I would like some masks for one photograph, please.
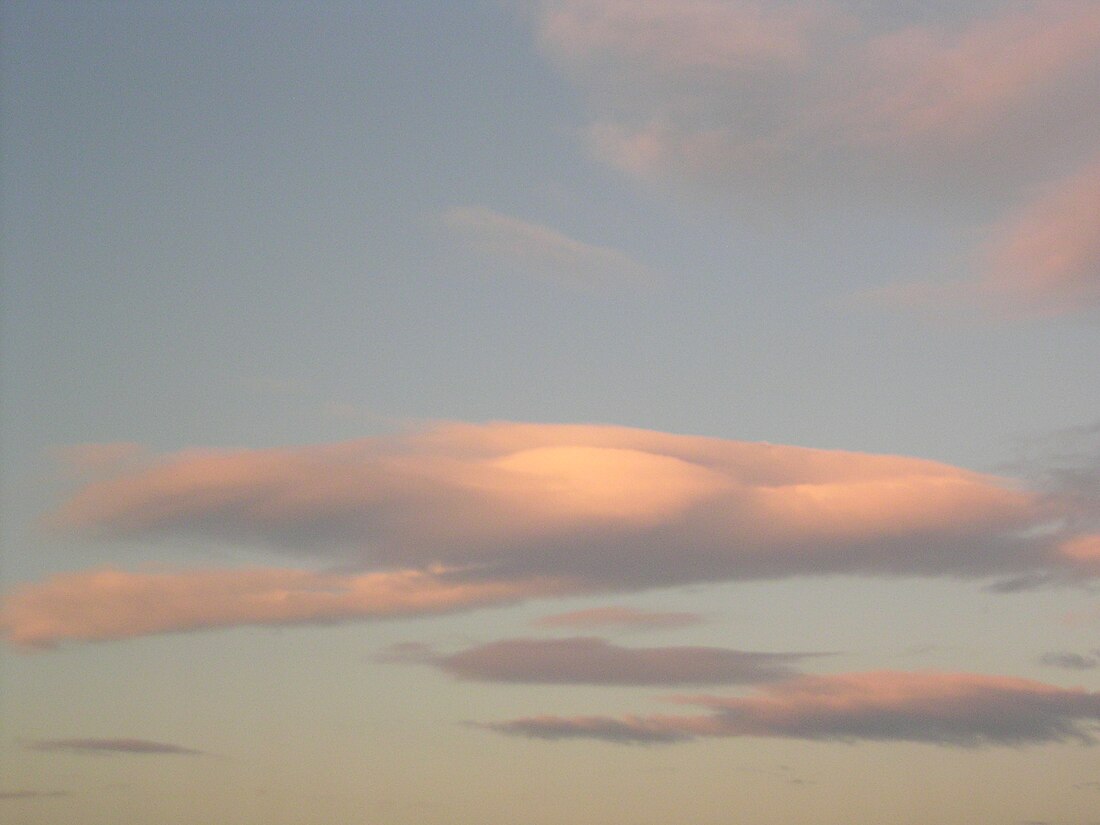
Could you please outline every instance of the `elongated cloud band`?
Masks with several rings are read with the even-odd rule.
[[[325,574],[293,569],[260,568],[143,573],[103,570],[65,574],[14,590],[6,600],[0,624],[12,644],[28,648],[50,647],[61,641],[103,641],[160,633],[246,625],[322,623],[362,619],[438,614],[559,592],[564,585],[546,580],[465,582],[451,579],[444,573],[405,571],[353,575]]]
[[[26,749],[37,751],[57,751],[87,754],[121,754],[148,755],[185,755],[190,756],[203,755],[201,751],[173,744],[130,738],[74,738],[70,739],[52,739],[38,740],[25,744]]]
[[[443,670],[461,679],[496,682],[555,684],[639,685],[743,684],[775,680],[795,674],[791,665],[804,655],[751,652],[712,647],[669,647],[631,648],[614,645],[597,638],[578,637],[552,640],[526,639],[503,640],[471,648],[451,655],[436,657],[433,663]]]
[[[558,717],[541,716],[483,725],[498,732],[544,739],[597,739],[620,743],[667,743],[703,737],[751,736],[850,741],[905,741],[964,746],[1033,744],[1069,741],[1092,743],[1100,721],[1100,693],[1064,689],[1023,679],[966,674],[927,672],[880,672],[801,677],[763,686],[754,696],[733,698],[709,696],[677,697],[676,702],[703,706],[712,712],[697,716]]]
[[[1100,554],[1092,538],[1035,533],[1062,514],[1010,481],[920,459],[732,441],[605,426],[494,423],[486,425],[442,425],[423,432],[295,449],[192,451],[168,455],[142,468],[86,485],[47,519],[54,528],[108,538],[150,539],[172,535],[277,548],[370,567],[424,569],[433,564],[472,569],[474,577],[567,576],[612,588],[839,572],[983,576],[1054,567],[1089,568]]]
[[[294,449],[189,451],[150,460],[85,485],[46,519],[52,529],[117,540],[183,536],[211,542],[262,546],[363,572],[333,575],[286,568],[159,573],[100,571],[67,574],[17,588],[6,600],[3,622],[8,638],[23,645],[48,644],[54,639],[105,639],[181,629],[438,612],[562,592],[619,591],[676,584],[826,574],[1046,578],[1092,577],[1100,568],[1100,536],[1069,533],[1060,522],[1065,508],[1002,479],[920,459],[732,441],[605,426],[494,423],[442,425],[417,433]]]
[[[478,206],[465,206],[448,210],[443,217],[445,223],[462,241],[488,258],[520,273],[539,276],[566,286],[588,289],[637,287],[652,281],[652,276],[647,269],[619,250],[579,241],[549,227],[531,223]]]

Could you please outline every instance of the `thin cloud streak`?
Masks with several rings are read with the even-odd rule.
[[[542,716],[481,725],[496,732],[545,739],[597,739],[618,743],[666,743],[706,737],[774,737],[830,741],[902,741],[954,746],[1020,745],[1065,742],[1092,744],[1100,721],[1100,694],[1077,689],[1064,689],[1024,679],[956,673],[886,671],[822,676],[806,676],[762,686],[750,697],[687,696],[673,699],[679,703],[705,707],[712,713],[699,716],[556,717]]]
[[[192,756],[207,755],[202,751],[173,744],[131,738],[65,738],[36,740],[24,744],[25,749],[43,752],[66,752],[83,754],[171,755]]]
[[[621,647],[597,638],[577,637],[549,640],[519,638],[497,641],[438,658],[434,663],[442,670],[460,679],[477,681],[538,684],[638,685],[746,684],[776,680],[795,674],[791,665],[806,655],[738,651],[724,648],[691,646],[636,648]]]
[[[445,571],[401,571],[365,574],[329,574],[282,568],[254,568],[141,573],[106,569],[55,575],[40,583],[23,585],[10,592],[0,614],[0,627],[10,644],[26,649],[45,649],[64,641],[108,641],[166,632],[179,632],[249,625],[277,625],[336,622],[448,613],[560,592],[565,585],[547,580],[465,582],[451,578]]]
[[[565,286],[587,290],[613,288],[641,287],[654,282],[653,276],[646,268],[618,250],[579,241],[549,227],[531,223],[478,206],[466,206],[449,209],[443,216],[444,223],[461,240],[494,264],[521,275],[534,275]]]

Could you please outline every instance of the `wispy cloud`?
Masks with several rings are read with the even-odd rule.
[[[23,745],[28,750],[50,752],[58,751],[85,754],[177,755],[192,756],[204,755],[203,751],[193,749],[177,745],[140,739],[124,738],[74,738],[70,739],[47,739],[31,741]]]
[[[1100,572],[1100,535],[1075,532],[1062,522],[1069,511],[1054,498],[1027,491],[1011,481],[919,459],[730,441],[604,426],[495,423],[487,425],[441,425],[422,432],[310,447],[263,450],[188,451],[158,458],[85,485],[46,519],[52,529],[104,538],[148,541],[173,536],[269,548],[361,571],[336,575],[285,568],[130,573],[112,570],[71,573],[17,587],[5,600],[3,625],[10,640],[32,645],[58,638],[99,639],[191,628],[439,612],[550,594],[632,590],[653,586],[808,575],[917,575],[1025,579],[1080,579]]]
[[[711,713],[697,716],[558,717],[542,716],[483,725],[498,732],[544,739],[595,739],[623,743],[667,743],[703,737],[733,737],[748,736],[847,741],[905,741],[957,746],[1018,745],[1073,741],[1090,744],[1100,719],[1100,693],[1061,688],[1027,680],[982,675],[929,672],[882,672],[801,677],[760,687],[754,696],[733,698],[710,696],[677,697],[676,702],[706,707]]]
[[[617,627],[652,629],[678,627],[701,623],[702,618],[701,614],[690,612],[649,611],[620,606],[606,606],[550,615],[534,620],[533,625],[554,628],[588,628]]]
[[[0,624],[9,642],[25,648],[49,648],[63,641],[106,641],[152,634],[248,625],[322,623],[407,616],[438,614],[509,602],[560,591],[562,584],[537,578],[520,581],[496,580],[469,582],[451,577],[444,571],[395,571],[365,574],[330,574],[283,568],[254,568],[250,569],[194,570],[148,573],[104,569],[56,575],[44,581],[15,588],[4,601]]]
[[[994,229],[992,241],[986,251],[985,272],[979,287],[985,296],[1017,312],[1049,314],[1100,307],[1100,195],[1100,157],[1074,175],[1051,186],[1032,202],[1021,208]]]
[[[464,206],[449,210],[443,214],[444,223],[461,241],[480,254],[494,267],[502,267],[510,273],[543,278],[559,284],[579,289],[635,288],[653,283],[653,275],[645,267],[618,250],[577,240],[549,227],[528,222],[478,206]]]
[[[1006,174],[1035,127],[1088,134],[1098,110],[1088,78],[1100,63],[1100,13],[1094,3],[1069,0],[1013,7],[997,14],[933,26],[915,23],[882,30],[843,3],[688,0],[637,4],[624,0],[553,0],[540,4],[534,25],[541,50],[589,95],[593,117],[589,132],[596,154],[629,173],[646,177],[682,177],[784,187],[799,179],[812,189],[842,156],[844,173],[831,179],[838,186],[863,163],[882,175],[883,166],[963,154],[1001,157]],[[1054,89],[1061,98],[1075,101],[1052,128],[1045,106]]]
[[[65,791],[44,791],[22,790],[14,791],[0,791],[0,800],[22,800],[52,798],[64,797],[70,795]]]
[[[498,641],[428,660],[442,670],[460,679],[493,682],[544,684],[639,685],[745,684],[774,680],[795,674],[792,664],[806,655],[740,651],[723,648],[690,646],[637,648],[621,647],[597,638],[580,637],[550,640],[519,638]]]

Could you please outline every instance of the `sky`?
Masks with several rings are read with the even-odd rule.
[[[1090,0],[495,0],[346,3],[8,2],[0,10],[0,819],[18,825],[377,823],[381,825],[663,825],[668,822],[845,825],[1099,825],[1100,787],[1100,5]]]

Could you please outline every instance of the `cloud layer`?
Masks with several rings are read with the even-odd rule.
[[[824,676],[804,676],[763,686],[750,697],[680,696],[674,701],[708,708],[709,714],[696,716],[559,717],[539,716],[483,725],[498,732],[544,739],[597,739],[620,743],[667,743],[703,737],[753,736],[846,741],[904,741],[963,746],[1033,744],[1072,741],[1090,744],[1100,723],[1100,693],[1064,689],[1023,679],[957,673],[885,671]]]
[[[546,580],[466,582],[449,578],[445,572],[402,571],[365,574],[328,574],[284,568],[256,568],[138,573],[106,569],[56,575],[44,581],[16,588],[4,602],[0,623],[10,643],[27,648],[49,648],[62,641],[106,641],[152,634],[248,625],[320,623],[437,614],[508,602],[558,592],[563,585]]]
[[[947,154],[978,159],[978,149],[1008,166],[1035,137],[1027,132],[1037,126],[1087,135],[1098,114],[1089,75],[1100,66],[1100,13],[1094,3],[1069,0],[1014,5],[994,15],[966,17],[936,26],[878,19],[851,4],[814,0],[774,3],[755,0],[663,0],[641,4],[623,0],[548,0],[539,4],[533,23],[541,50],[589,95],[593,119],[588,133],[597,154],[628,173],[650,177],[752,179],[762,170],[778,184],[782,166],[794,166],[805,184],[831,161],[864,159],[882,171],[881,161],[902,165]],[[1050,98],[1072,102],[1051,125]]]
[[[520,638],[497,641],[433,659],[436,666],[457,678],[476,681],[549,684],[635,685],[745,684],[774,680],[793,675],[792,664],[804,655],[751,652],[712,647],[667,647],[631,648],[618,646],[597,638],[576,637],[550,640]]]
[[[309,622],[448,611],[550,594],[629,590],[678,584],[826,574],[1006,577],[1023,580],[1089,577],[1100,571],[1100,538],[1063,527],[1068,511],[1053,499],[1021,489],[1010,481],[920,459],[681,436],[609,426],[494,423],[486,425],[451,424],[397,436],[289,449],[188,451],[155,458],[83,485],[46,520],[51,529],[107,539],[149,542],[164,537],[263,547],[355,571],[332,575],[285,567],[171,572],[86,571],[66,574],[16,588],[4,602],[3,625],[9,639],[23,645],[47,645],[58,639],[105,639],[192,628],[285,622]]]
[[[750,210],[775,197],[786,205],[807,201],[827,211],[837,192],[893,201],[934,196],[941,203],[1020,200],[994,229],[992,242],[976,251],[973,271],[958,285],[915,284],[882,292],[911,303],[982,303],[1012,315],[1057,314],[1100,305],[1100,175],[1095,139],[1100,121],[1100,5],[1088,0],[1006,3],[992,9],[960,4],[936,24],[845,0],[656,0],[543,0],[532,17],[535,36],[544,55],[588,95],[590,118],[583,134],[593,155],[634,178],[682,181],[733,192]],[[1082,168],[1030,203],[1021,195],[1041,174],[1056,180],[1070,163]]]
[[[44,739],[26,743],[24,747],[29,750],[49,752],[58,751],[85,754],[123,754],[146,755],[203,755],[202,751],[171,744],[140,739],[122,738],[73,738],[71,739]]]

